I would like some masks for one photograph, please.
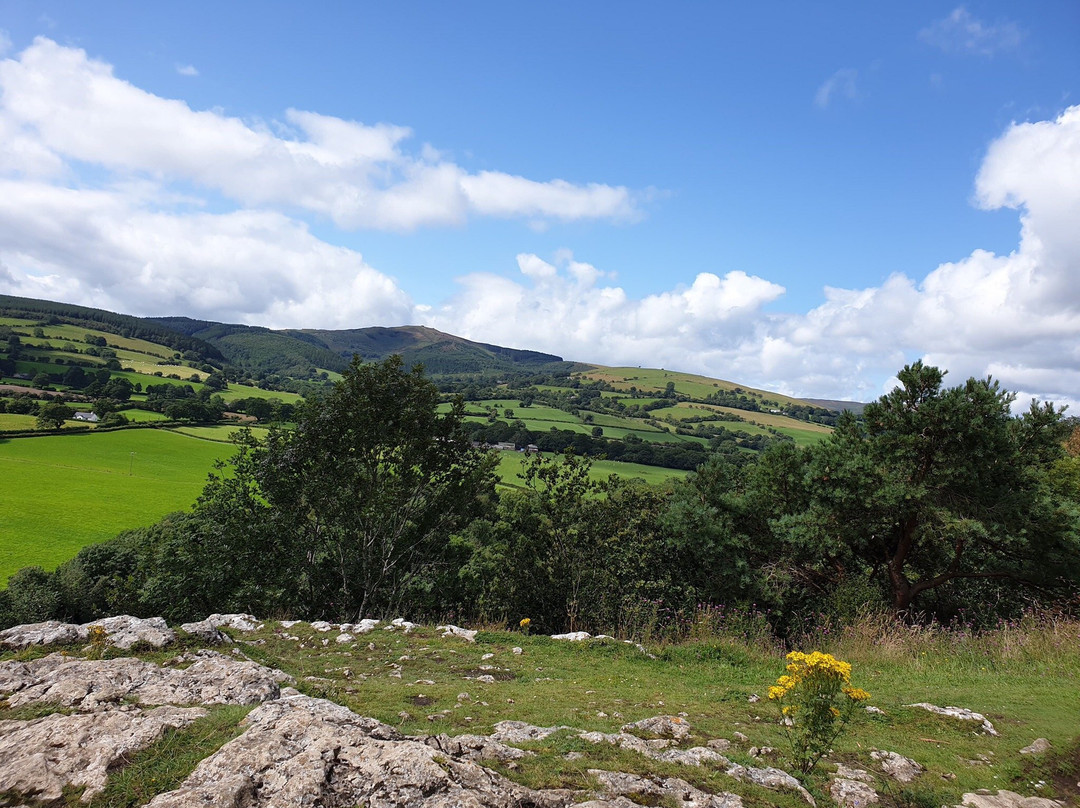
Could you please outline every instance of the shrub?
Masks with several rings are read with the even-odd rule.
[[[870,697],[866,691],[850,686],[851,665],[828,654],[815,651],[810,654],[794,651],[788,654],[787,674],[780,677],[776,685],[769,688],[768,698],[780,705],[782,720],[791,748],[793,764],[804,774],[809,773],[827,752],[853,715],[858,703]]]

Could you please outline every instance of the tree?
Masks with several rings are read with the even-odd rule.
[[[199,511],[221,525],[228,542],[241,543],[251,535],[289,564],[297,609],[305,614],[388,615],[398,609],[407,595],[419,602],[445,559],[451,534],[478,513],[494,489],[494,457],[472,448],[462,428],[464,404],[457,398],[446,412],[440,412],[440,395],[418,366],[407,372],[398,356],[379,363],[365,364],[356,356],[330,394],[306,401],[298,410],[295,430],[271,429],[263,445],[246,435],[227,471],[214,476],[200,500]]]
[[[971,379],[956,388],[942,389],[943,371],[917,362],[898,373],[901,386],[865,408],[863,424],[846,413],[832,436],[817,447],[806,469],[809,507],[784,521],[788,551],[816,556],[818,564],[840,572],[861,566],[873,576],[884,579],[896,611],[907,612],[921,595],[956,582],[979,580],[1038,587],[1049,584],[1057,571],[1046,562],[1075,558],[1075,527],[1069,514],[1048,495],[1047,474],[1061,454],[1060,410],[1033,402],[1030,411],[1017,418],[1009,412],[1014,396],[989,379]]]
[[[58,429],[62,427],[66,420],[73,418],[74,412],[67,405],[60,403],[47,403],[40,410],[36,421],[38,428],[47,429]]]

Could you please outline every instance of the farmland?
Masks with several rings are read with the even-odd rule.
[[[89,433],[0,440],[0,478],[3,482],[3,540],[0,544],[0,582],[25,565],[39,565],[50,568],[74,555],[82,546],[111,538],[123,530],[152,524],[166,513],[189,508],[200,493],[214,461],[231,453],[230,446],[162,430],[141,429],[93,434]]]

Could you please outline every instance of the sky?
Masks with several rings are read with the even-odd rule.
[[[791,395],[869,401],[889,390],[900,367],[919,358],[949,371],[948,382],[993,375],[1025,405],[1033,396],[1080,408],[1080,2],[665,2],[143,3],[0,0],[0,292],[88,305],[140,316],[175,315],[280,328],[342,328],[422,324],[471,339],[558,354],[572,360],[697,372]]]

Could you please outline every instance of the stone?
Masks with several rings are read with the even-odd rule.
[[[604,791],[604,798],[631,796],[638,799],[632,799],[628,804],[656,804],[663,800],[668,799],[685,808],[743,808],[740,796],[731,793],[709,794],[678,778],[640,775],[591,769],[587,772],[597,779]],[[601,805],[624,804],[600,801]],[[583,808],[581,803],[574,808]]]
[[[950,706],[944,708],[928,703],[916,703],[905,706],[912,707],[917,707],[934,713],[967,721],[975,721],[980,723],[982,731],[992,736],[998,736],[997,732],[990,721],[983,715],[969,709]]]
[[[532,752],[515,748],[491,739],[486,736],[470,735],[449,736],[441,733],[440,735],[412,738],[456,758],[475,761],[494,760],[502,763],[536,755]]]
[[[884,772],[891,777],[901,783],[909,783],[924,772],[924,768],[919,764],[911,759],[891,751],[875,750],[870,753],[873,759],[879,761]]]
[[[679,742],[685,739],[691,734],[691,726],[684,718],[677,716],[657,716],[622,725],[622,731],[637,735],[645,734],[663,738],[669,738]]]
[[[588,632],[580,631],[572,632],[555,635],[551,635],[551,639],[573,641],[583,641],[591,638],[591,636]]]
[[[176,636],[163,618],[157,617],[143,619],[126,615],[101,619],[85,625],[79,628],[89,633],[89,628],[96,625],[105,629],[109,645],[125,650],[129,649],[137,643],[145,643],[157,649],[176,641]]]
[[[125,763],[129,755],[147,747],[162,737],[167,728],[180,729],[207,715],[205,709],[162,706],[146,712],[135,708],[124,711],[116,710],[93,714],[54,714],[28,721],[0,721],[0,759],[5,763],[0,769],[0,793],[13,792],[42,803],[62,801],[64,787],[85,787],[83,800],[87,801],[105,787],[109,772]]]
[[[539,727],[519,721],[506,720],[495,723],[494,730],[489,737],[497,741],[508,744],[514,744],[525,743],[542,740],[556,732],[573,729],[567,726]]]
[[[319,632],[329,632],[336,626],[326,621],[321,620],[319,621],[314,621],[310,624],[312,629]]]
[[[406,634],[410,633],[419,627],[419,625],[400,618],[397,618],[391,621],[391,625],[395,628],[403,630]]]
[[[250,614],[238,613],[219,614],[215,613],[206,618],[213,625],[218,628],[223,627],[231,628],[238,631],[247,632],[257,631],[263,627],[263,623]]]
[[[749,741],[749,738],[742,732],[737,731],[732,734],[732,736],[736,742],[745,743]]]
[[[339,644],[344,644],[354,642],[355,638],[351,634],[347,633],[340,633],[334,640]]]
[[[375,629],[380,624],[381,620],[370,618],[365,618],[352,626],[352,632],[361,635],[369,633]]]
[[[6,694],[9,707],[16,707],[38,702],[48,702],[85,711],[130,700],[146,705],[256,704],[280,697],[280,683],[291,680],[283,672],[209,651],[203,651],[184,659],[196,660],[188,668],[180,670],[165,668],[134,658],[87,660],[54,654],[28,662],[0,662],[0,694]]]
[[[706,743],[707,747],[722,753],[730,750],[732,746],[731,740],[721,738],[719,739],[711,739]]]
[[[813,797],[794,776],[780,769],[773,767],[758,768],[754,767],[746,767],[726,760],[727,765],[726,773],[736,779],[746,782],[750,782],[772,790],[790,790],[798,792],[803,799],[811,806],[816,806],[816,802]]]
[[[835,775],[839,779],[853,780],[869,784],[875,783],[875,776],[865,770],[853,767],[849,767],[842,763],[837,764]]]
[[[519,647],[516,646],[512,648],[512,653],[515,655],[521,655],[523,652],[523,648]]]
[[[201,642],[212,645],[216,645],[232,643],[232,639],[226,634],[222,632],[208,620],[194,622],[181,624],[180,629],[190,635],[198,638]]]
[[[841,778],[837,778],[830,781],[829,792],[830,796],[835,803],[842,808],[861,808],[865,806],[878,804],[881,799],[873,788],[865,782]]]
[[[36,645],[71,644],[86,638],[80,637],[79,626],[52,620],[43,622],[13,626],[0,632],[0,646],[17,650]]]
[[[201,762],[176,790],[158,795],[148,804],[149,808],[188,808],[194,805],[227,805],[257,808],[291,805],[364,805],[374,808],[409,805],[433,808],[494,808],[511,804],[536,808],[562,808],[571,800],[565,791],[536,791],[522,787],[471,761],[454,759],[427,744],[403,738],[396,730],[373,719],[361,717],[343,707],[324,700],[299,696],[265,703],[247,715],[244,733]]]
[[[449,624],[446,625],[441,625],[436,627],[436,631],[443,631],[442,637],[457,637],[473,644],[478,630],[470,630]]]
[[[1051,747],[1050,742],[1044,738],[1038,738],[1027,746],[1019,750],[1020,754],[1025,755],[1042,754],[1048,751]]]
[[[994,794],[984,793],[964,793],[962,799],[962,805],[956,808],[1062,808],[1065,803],[1047,798],[1039,797],[1024,797],[1012,791],[1002,790]]]

